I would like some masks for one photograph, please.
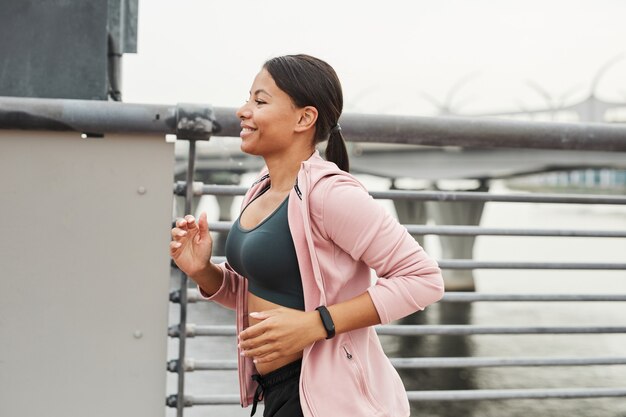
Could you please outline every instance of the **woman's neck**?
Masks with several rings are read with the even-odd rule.
[[[283,155],[274,157],[264,157],[268,169],[270,177],[271,190],[275,192],[286,193],[292,189],[295,183],[302,162],[308,159],[314,151],[314,149],[298,151],[293,150]]]

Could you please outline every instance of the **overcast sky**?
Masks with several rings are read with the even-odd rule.
[[[563,0],[464,0],[392,1],[315,0],[306,2],[243,0],[139,0],[138,53],[124,55],[123,101],[171,104],[182,102],[210,103],[216,106],[238,106],[246,99],[252,80],[264,61],[273,56],[292,53],[308,53],[326,60],[336,69],[344,87],[345,111],[375,113],[432,115],[438,111],[425,94],[442,103],[454,84],[461,83],[452,100],[452,108],[467,114],[545,106],[547,100],[535,90],[541,87],[556,99],[566,96],[568,103],[587,96],[593,78],[604,64],[616,59],[604,74],[598,86],[598,97],[626,102],[626,0]],[[528,87],[529,80],[539,87]]]

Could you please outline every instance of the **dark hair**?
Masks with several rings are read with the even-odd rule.
[[[349,171],[349,164],[348,155],[341,130],[338,126],[338,121],[343,108],[343,97],[341,85],[336,73],[330,65],[320,59],[304,54],[275,57],[267,61],[263,66],[269,73],[278,87],[289,95],[295,105],[299,107],[312,106],[318,110],[318,116],[314,140],[315,144],[328,140],[326,151],[326,159],[335,163],[342,170]]]

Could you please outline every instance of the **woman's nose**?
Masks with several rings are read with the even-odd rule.
[[[236,112],[236,116],[240,119],[250,118],[250,112],[248,108],[248,103],[244,103]]]

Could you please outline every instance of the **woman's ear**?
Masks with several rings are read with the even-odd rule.
[[[295,128],[296,132],[304,132],[315,127],[316,122],[318,117],[318,112],[316,108],[312,106],[305,106],[300,111],[299,119],[297,123]]]

